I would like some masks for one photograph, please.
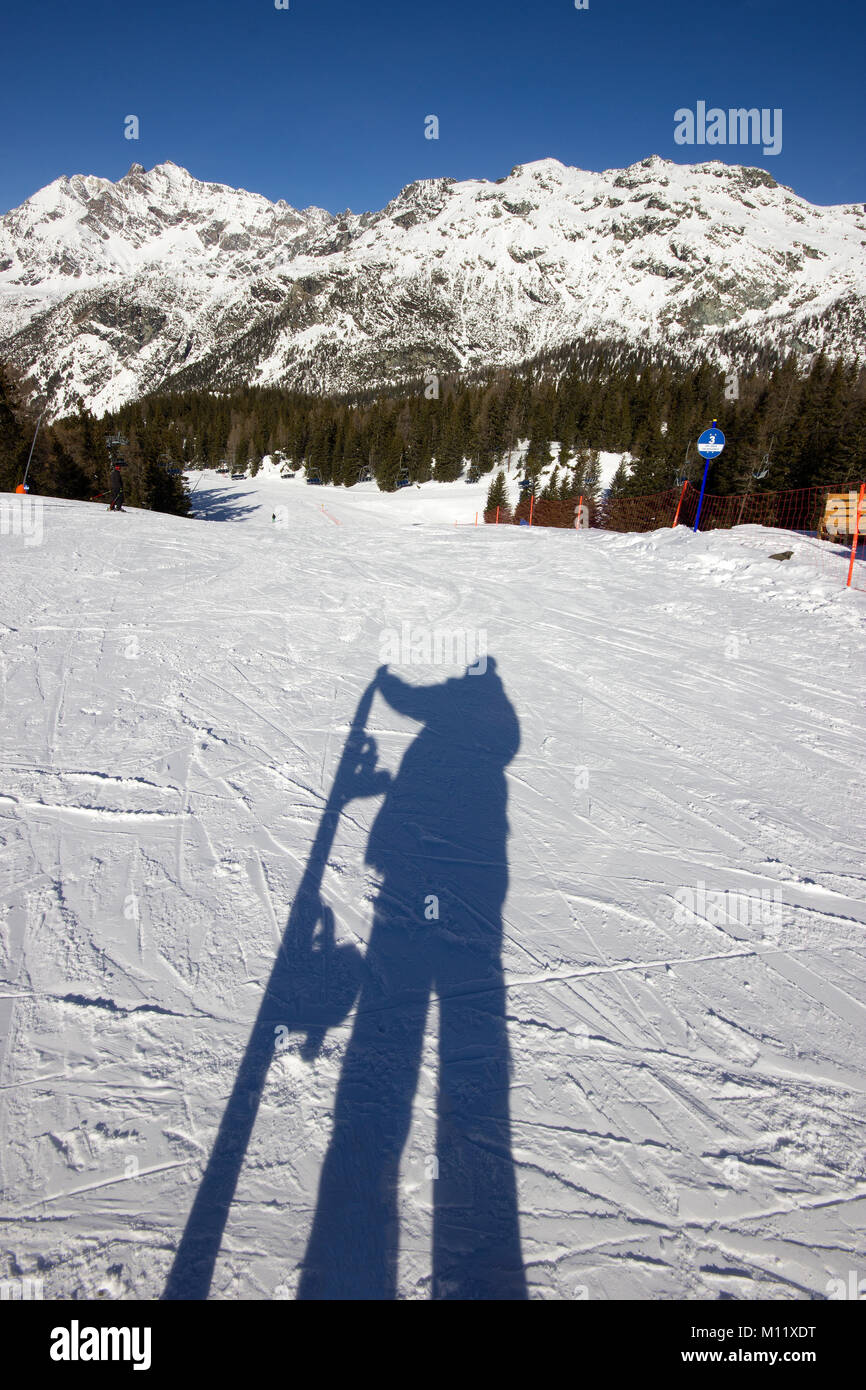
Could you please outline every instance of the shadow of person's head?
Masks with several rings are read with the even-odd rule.
[[[476,858],[504,863],[507,795],[504,769],[519,749],[519,725],[493,659],[487,657],[483,671],[470,665],[462,674],[434,684],[412,684],[382,667],[377,677],[379,693],[395,711],[423,725],[407,747],[370,832],[365,862],[395,880],[407,880],[426,863],[450,858],[465,884],[466,864]]]

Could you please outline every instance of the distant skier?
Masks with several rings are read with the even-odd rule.
[[[116,511],[123,511],[124,493],[122,474],[119,465],[114,464],[111,473],[111,501],[109,506],[109,510]]]

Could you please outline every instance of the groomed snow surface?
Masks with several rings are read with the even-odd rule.
[[[3,535],[0,863],[2,1278],[42,1278],[45,1298],[159,1298],[171,1276],[175,1295],[235,1299],[355,1296],[418,1298],[521,1296],[551,1299],[818,1299],[865,1262],[862,623],[865,599],[810,564],[806,542],[751,526],[698,537],[683,529],[638,536],[468,526],[487,489],[458,484],[380,495],[264,478],[231,484],[205,476],[192,497],[199,521],[45,499],[38,533]],[[339,775],[363,794],[322,820],[358,703],[385,659],[392,675],[367,703],[377,766]],[[368,953],[359,1004],[317,1043],[299,1029],[298,979],[315,979],[324,1011],[352,977],[353,946]],[[332,977],[303,966],[303,933],[316,923],[296,897],[304,872],[333,916]],[[254,1081],[263,1028],[272,1035],[260,1097]],[[214,1213],[232,1170],[237,1181],[223,1230]],[[232,1131],[203,1181],[227,1104]]]

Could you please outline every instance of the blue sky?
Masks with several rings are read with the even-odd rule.
[[[685,163],[712,157],[760,166],[816,203],[854,202],[866,198],[864,170],[866,16],[858,0],[590,0],[584,11],[568,0],[289,0],[289,10],[276,10],[273,0],[144,0],[17,5],[4,15],[4,75],[0,95],[4,153],[0,159],[0,210],[7,210],[62,173],[94,173],[116,180],[136,161],[148,167],[169,157],[198,177],[244,187],[293,204],[359,212],[382,206],[412,179],[437,176],[498,178],[517,164],[549,156],[590,170],[625,165],[653,153]],[[752,146],[685,147],[674,144],[674,111],[702,100],[709,106],[783,109],[783,150],[773,157]],[[124,139],[124,118],[133,113],[141,121],[138,141]],[[439,140],[424,139],[425,116],[439,118]]]

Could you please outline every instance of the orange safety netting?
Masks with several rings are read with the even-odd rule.
[[[791,532],[816,542],[812,552],[820,569],[835,573],[844,570],[843,581],[866,590],[866,503],[859,482],[771,492],[704,496],[698,528],[701,532],[750,524]],[[524,521],[533,526],[578,529],[589,527],[620,532],[643,532],[676,525],[695,526],[700,492],[688,481],[681,487],[650,495],[612,499],[587,504],[581,497],[565,500],[534,500],[524,496],[516,507],[484,512],[485,524],[518,524]]]

